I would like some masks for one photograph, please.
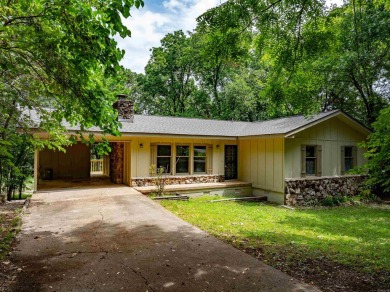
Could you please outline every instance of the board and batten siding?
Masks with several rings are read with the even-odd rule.
[[[213,172],[209,174],[224,174],[224,145],[237,145],[236,139],[223,139],[191,138],[151,137],[132,137],[130,150],[131,152],[131,177],[149,177],[149,166],[156,163],[155,158],[156,145],[163,144],[172,146],[172,156],[175,156],[176,145],[189,145],[191,150],[194,145],[202,145],[207,146],[207,168]],[[191,168],[192,166],[193,162],[191,158],[190,162]],[[217,149],[217,145],[219,145],[219,149]],[[140,146],[142,143],[142,149]]]
[[[58,151],[51,150],[46,148],[39,152],[39,155],[35,155],[39,161],[38,165],[36,167],[40,174],[40,178],[43,178],[44,176],[45,169],[51,169],[53,173],[53,179],[65,179],[70,178],[79,179],[90,178],[90,148],[83,143],[79,142],[71,146],[65,147],[66,152]]]
[[[336,117],[313,126],[294,135],[294,138],[285,138],[285,162],[284,173],[286,178],[297,178],[301,177],[301,145],[322,145],[322,151],[321,160],[322,164],[322,176],[332,176],[341,175],[341,150],[342,146],[355,146],[360,142],[367,138]],[[363,157],[364,149],[357,148],[357,166],[361,166],[366,161]]]
[[[283,202],[284,184],[284,165],[283,161],[284,151],[284,138],[239,138],[238,155],[238,178],[239,180],[252,183],[253,193],[255,195],[267,195],[271,201]]]

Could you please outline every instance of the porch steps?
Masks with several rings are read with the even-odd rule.
[[[189,196],[183,195],[177,194],[179,195],[173,196],[168,196],[154,197],[153,200],[161,201],[162,200],[178,200],[187,201],[189,200]]]
[[[267,196],[262,196],[258,197],[248,197],[230,198],[222,199],[207,201],[210,203],[219,202],[236,201],[253,202],[263,202],[267,201]]]

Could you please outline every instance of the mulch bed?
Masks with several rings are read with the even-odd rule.
[[[8,241],[7,237],[12,236],[10,240],[9,248],[2,247],[0,250],[0,291],[8,291],[9,284],[15,280],[17,276],[22,270],[22,269],[14,265],[10,260],[12,247],[15,242],[15,237],[17,234],[20,226],[15,226],[15,222],[20,215],[19,211],[23,208],[25,201],[21,200],[19,201],[13,201],[9,203],[0,203],[0,243],[2,244]]]

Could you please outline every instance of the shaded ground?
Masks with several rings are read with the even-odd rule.
[[[0,204],[0,291],[4,291],[12,280],[16,279],[16,275],[20,270],[18,272],[18,267],[13,264],[10,260],[10,256],[9,252],[13,243],[15,237],[19,229],[20,223],[20,212],[24,204],[24,201],[12,201],[14,202]]]
[[[277,248],[272,251],[266,251],[262,248],[246,248],[241,246],[241,249],[245,252],[299,280],[309,283],[318,287],[323,291],[387,291],[390,287],[390,273],[387,271],[367,272],[357,271],[349,266],[338,263],[328,258],[323,254],[316,257],[309,256],[284,247]]]
[[[22,268],[10,289],[17,291],[48,291],[105,290],[158,291],[162,290],[185,291],[316,291],[316,288],[302,283],[240,251],[218,240],[178,218],[150,199],[127,187],[100,187],[80,189],[74,189],[35,194],[27,214],[24,218],[21,235],[12,258],[16,265]]]
[[[266,204],[237,202],[205,203],[211,199],[206,197],[191,200],[187,202],[171,201],[161,202],[164,206],[182,218],[237,248],[296,278],[316,286],[325,291],[374,291],[380,289],[385,290],[390,289],[390,230],[389,226],[390,214],[390,206],[382,205],[365,205],[330,208],[302,209],[291,210]]]

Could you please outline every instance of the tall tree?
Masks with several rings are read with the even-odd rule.
[[[41,117],[41,123],[37,126],[50,133],[51,140],[35,143],[46,143],[59,147],[68,141],[62,134],[64,130],[60,123],[65,120],[72,124],[79,124],[83,130],[92,126],[97,126],[107,133],[118,134],[118,125],[112,105],[116,97],[107,88],[107,79],[120,68],[119,62],[125,52],[119,50],[113,37],[116,33],[123,37],[131,35],[129,29],[122,24],[121,17],[129,17],[131,6],[141,7],[143,0],[71,0],[67,1],[55,0],[24,0],[20,1],[0,0],[0,7],[0,133],[0,146],[6,155],[2,155],[2,166],[5,158],[12,164],[12,154],[10,140],[16,128],[27,130],[35,122],[28,109],[35,108]]]
[[[229,82],[229,75],[234,73],[237,68],[241,66],[240,63],[245,63],[245,59],[248,58],[250,39],[248,33],[241,33],[235,29],[231,29],[226,32],[224,32],[219,29],[211,29],[207,26],[200,23],[197,27],[195,33],[191,35],[192,43],[194,47],[194,59],[196,59],[194,70],[196,78],[201,88],[208,94],[212,107],[212,117],[217,118],[223,118],[224,114],[223,109],[223,98],[222,93],[227,82]]]
[[[190,39],[180,30],[173,33],[167,34],[161,41],[161,46],[153,48],[151,57],[145,69],[145,77],[143,81],[143,87],[153,101],[153,108],[152,113],[158,113],[166,115],[185,115],[190,107],[194,95],[196,91],[195,81],[193,75],[193,69],[194,63],[192,46],[190,44]]]

